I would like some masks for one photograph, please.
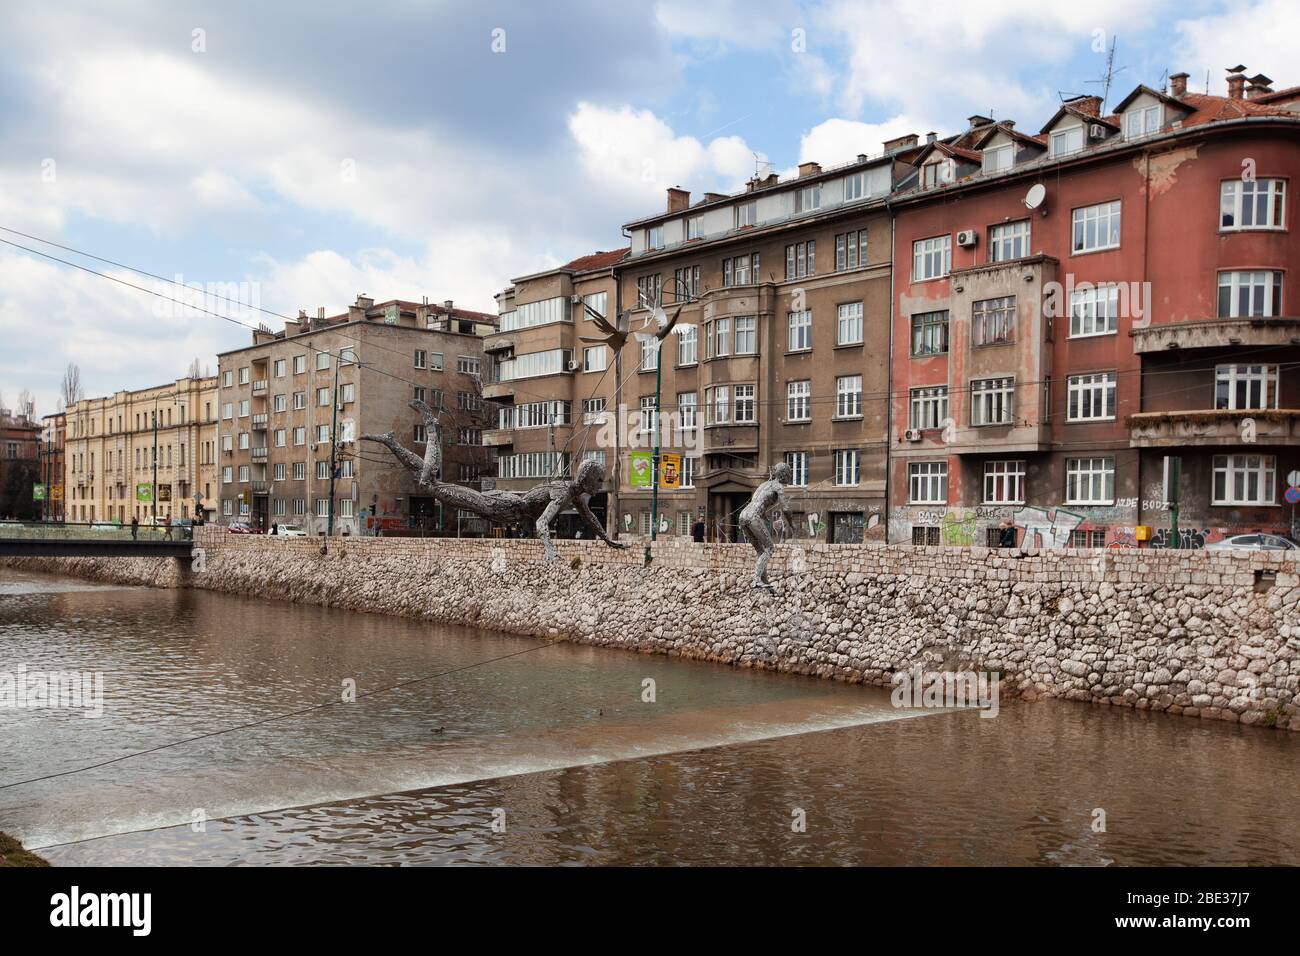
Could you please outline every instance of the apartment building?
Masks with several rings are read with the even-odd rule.
[[[739,195],[708,193],[692,205],[688,191],[670,188],[664,212],[626,224],[632,250],[618,268],[620,302],[632,311],[632,328],[653,330],[650,308],[682,305],[678,327],[664,343],[660,364],[653,338],[630,339],[626,345],[621,398],[628,447],[620,450],[620,531],[649,535],[655,481],[659,484],[660,533],[688,534],[695,520],[704,519],[710,540],[737,540],[737,513],[778,462],[790,464],[795,482],[788,493],[802,537],[845,543],[883,537],[886,485],[891,244],[887,198],[898,174],[901,143],[889,142],[883,156],[826,169],[813,162],[800,164],[796,178],[754,177]],[[656,428],[668,456],[661,474],[652,474],[651,451]]]
[[[31,407],[15,409],[0,408],[0,518],[29,519],[37,516],[39,508],[33,497],[33,485],[39,482],[39,456],[41,427],[32,417]]]
[[[428,437],[420,415],[408,406],[414,398],[426,402],[441,415],[444,450],[443,480],[478,486],[491,472],[490,452],[481,441],[486,421],[482,386],[483,336],[495,329],[496,316],[455,307],[450,301],[437,305],[359,296],[345,313],[327,317],[321,308],[314,319],[302,313],[279,331],[256,330],[251,346],[219,354],[219,522],[243,522],[265,532],[275,524],[296,524],[311,533],[327,533],[332,518],[334,534],[400,533],[404,531],[456,532],[459,520],[419,489],[412,474],[380,446],[359,443],[361,434],[391,432],[419,454]]]
[[[64,410],[64,432],[62,489],[64,514],[67,521],[129,523],[134,516],[141,521],[194,518],[196,507],[210,518],[216,505],[217,381],[215,377],[185,377],[166,384],[139,390],[124,390],[105,397],[83,399]]]
[[[496,453],[496,486],[505,490],[520,490],[571,471],[572,464],[592,456],[606,465],[610,490],[617,492],[618,435],[612,423],[625,361],[622,352],[594,339],[602,338],[595,316],[617,323],[618,295],[615,267],[628,252],[627,248],[587,255],[557,268],[516,279],[497,296],[499,327],[484,343],[491,365],[484,391],[494,417],[483,439]],[[608,525],[613,512],[608,493],[591,500],[592,513]],[[571,536],[580,525],[573,509],[557,517],[556,534]]]
[[[1300,151],[1297,90],[1272,92],[1267,76],[1246,77],[1242,67],[1230,72],[1226,98],[1188,92],[1186,74],[1171,75],[1166,91],[1140,85],[1105,113],[1097,96],[1071,98],[1034,134],[977,115],[959,135],[915,144],[905,157],[914,170],[898,182],[892,200],[896,236],[889,541],[923,544],[986,544],[1007,519],[1018,525],[1021,543],[1057,546],[1166,545],[1173,490],[1165,479],[1165,458],[1178,457],[1179,546],[1192,548],[1243,531],[1291,532],[1283,475],[1300,466],[1300,296],[1290,270],[1300,253],[1293,230]]]
[[[66,415],[61,411],[50,415],[43,416],[41,422],[40,461],[40,480],[46,487],[46,495],[41,510],[43,520],[64,521],[64,494]]]

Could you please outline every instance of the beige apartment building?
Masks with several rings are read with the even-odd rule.
[[[217,378],[185,378],[160,386],[79,401],[65,410],[62,507],[66,521],[82,522],[105,521],[127,524],[135,517],[141,521],[194,518],[196,505],[210,518],[217,504]]]
[[[408,405],[417,398],[440,410],[444,447],[443,480],[479,486],[490,470],[490,454],[482,442],[485,414],[482,383],[483,336],[495,329],[496,316],[457,308],[450,301],[438,306],[395,300],[379,303],[360,295],[346,313],[326,317],[322,308],[313,319],[302,313],[280,331],[255,330],[252,346],[219,354],[218,520],[223,524],[242,522],[266,532],[276,525],[295,525],[314,535],[328,532],[332,516],[335,534],[482,531],[472,519],[449,513],[417,487],[413,476],[381,446],[360,442],[360,435],[393,431],[406,446],[420,454],[427,437],[420,415]]]
[[[625,358],[606,343],[582,340],[602,338],[593,314],[616,321],[618,299],[615,266],[629,250],[623,249],[586,256],[551,270],[519,278],[498,295],[499,329],[483,343],[491,364],[483,393],[491,403],[493,420],[483,438],[496,451],[497,487],[517,491],[568,472],[571,463],[589,457],[600,459],[611,473],[610,488],[617,488],[612,471],[618,461],[614,411]],[[558,534],[568,536],[578,528],[576,514],[571,510],[557,519]],[[599,495],[591,502],[596,517],[608,523],[611,512],[607,495]]]
[[[620,529],[645,535],[651,530],[652,481],[659,481],[660,533],[686,534],[702,518],[710,540],[736,540],[738,512],[778,462],[788,463],[795,479],[788,493],[800,537],[843,543],[884,536],[889,402],[891,231],[885,200],[896,177],[894,156],[904,143],[886,143],[885,155],[826,170],[812,161],[800,165],[795,178],[757,177],[738,195],[707,194],[693,205],[687,191],[669,188],[665,211],[625,225],[632,251],[619,267],[620,300],[632,309],[632,327],[642,326],[656,301],[669,310],[683,302],[677,330],[663,343],[661,368],[652,341],[630,342],[622,407],[644,441],[653,437],[657,373],[663,420],[656,426],[666,452],[681,456],[679,487],[671,488],[673,459],[665,459],[665,474],[649,476],[646,444],[623,452]]]

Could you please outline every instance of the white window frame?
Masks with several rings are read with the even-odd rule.
[[[757,316],[736,316],[734,334],[734,355],[754,355],[758,352],[757,327]]]
[[[998,376],[987,378],[977,379],[970,381],[970,423],[972,427],[1001,426],[1014,424],[1015,388],[1015,380],[1013,376]]]
[[[812,310],[807,310],[788,312],[788,351],[795,352],[812,350]]]
[[[738,425],[750,425],[757,424],[757,393],[755,384],[744,383],[740,384],[733,384],[732,388],[734,408],[733,422]]]
[[[785,463],[791,470],[792,477],[791,485],[795,487],[808,487],[808,453],[803,451],[788,451],[783,453],[783,459]]]
[[[1221,232],[1260,231],[1278,231],[1286,228],[1286,179],[1267,177],[1247,181],[1242,179],[1223,180],[1221,184],[1219,227]],[[1257,218],[1260,187],[1264,187],[1264,207],[1266,222],[1243,224],[1247,209],[1251,209],[1251,220]],[[1230,214],[1233,222],[1229,225],[1224,225],[1225,212]],[[1246,195],[1248,191],[1256,204],[1252,207]]]
[[[1067,379],[1067,414],[1066,421],[1070,423],[1083,422],[1114,421],[1117,416],[1117,373],[1113,371],[1070,375]]]
[[[698,361],[699,325],[679,325],[674,328],[678,338],[677,350],[678,348],[677,364],[681,366],[696,365]]]
[[[835,449],[833,453],[834,465],[834,486],[849,487],[859,485],[861,480],[861,451],[857,449]]]
[[[949,466],[947,460],[908,462],[908,491],[910,504],[948,504],[948,476]]]
[[[754,226],[757,224],[757,201],[749,201],[738,204],[735,208],[735,225],[736,229]]]
[[[1126,111],[1123,119],[1124,139],[1136,139],[1159,133],[1164,124],[1163,115],[1163,106],[1157,103],[1149,106],[1133,108]]]
[[[1012,261],[1031,255],[1032,226],[1031,219],[1024,219],[994,225],[989,231],[989,263]]]
[[[1081,122],[1052,131],[1050,135],[1050,157],[1056,158],[1075,154],[1083,150],[1086,144],[1086,134],[1085,125]]]
[[[913,261],[912,282],[928,281],[945,277],[951,272],[951,234],[917,240],[913,242]]]
[[[981,162],[983,174],[991,174],[1004,171],[1011,168],[1014,164],[1014,154],[1015,146],[1011,142],[982,150],[982,158]]]
[[[1226,364],[1216,366],[1214,400],[1215,409],[1240,410],[1258,410],[1275,409],[1279,407],[1280,380],[1280,369],[1279,365],[1259,364]],[[1226,388],[1226,401],[1220,395],[1220,388]],[[1246,404],[1238,404],[1240,391],[1247,393],[1240,398]],[[1255,403],[1257,394],[1259,404]]]
[[[1069,338],[1083,338],[1117,334],[1119,309],[1119,286],[1114,282],[1073,289],[1070,295],[1070,307]]]
[[[1025,495],[1026,461],[1022,459],[1013,460],[989,460],[984,463],[983,504],[1025,504]]]
[[[863,301],[840,303],[837,307],[837,335],[836,342],[837,346],[850,346],[863,344],[864,338],[864,312]]]
[[[863,377],[860,373],[855,375],[837,376],[836,381],[836,408],[835,419],[854,418],[862,417],[863,397]]]
[[[1231,454],[1214,456],[1212,460],[1211,506],[1276,506],[1276,457],[1268,455]]]
[[[1120,248],[1122,241],[1122,201],[1117,199],[1072,209],[1071,223],[1071,255],[1078,255]],[[1092,231],[1092,244],[1088,243],[1090,227]],[[1105,242],[1101,241],[1103,234],[1107,237]]]
[[[946,385],[913,388],[909,390],[909,428],[917,430],[931,430],[941,428],[949,417],[949,391]]]
[[[586,346],[583,350],[583,373],[604,372],[608,365],[606,345]]]
[[[1095,456],[1091,457],[1066,458],[1066,504],[1079,505],[1113,505],[1115,500],[1115,461],[1114,457]]]
[[[799,380],[787,382],[787,422],[806,422],[811,420],[811,380]]]
[[[1281,270],[1225,270],[1218,273],[1216,310],[1219,318],[1273,317],[1280,315],[1284,278]],[[1249,302],[1244,312],[1241,307],[1241,294],[1248,290]],[[1225,316],[1223,299],[1225,288],[1228,292],[1228,308]],[[1255,307],[1257,299],[1260,303],[1258,312]]]

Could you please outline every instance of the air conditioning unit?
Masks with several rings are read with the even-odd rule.
[[[1088,138],[1096,140],[1104,139],[1106,135],[1106,128],[1103,124],[1097,123],[1092,123],[1088,125]]]
[[[922,433],[920,429],[907,429],[904,434],[905,440],[909,442],[919,442],[922,438]]]
[[[957,244],[961,247],[972,247],[976,245],[977,241],[977,234],[975,230],[962,230],[957,233]]]
[[[570,360],[567,364],[567,368],[569,372],[574,372],[578,371],[581,367],[581,362],[577,360]]]

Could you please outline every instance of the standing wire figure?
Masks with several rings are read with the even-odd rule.
[[[784,486],[792,482],[793,474],[789,465],[783,462],[773,466],[771,479],[760,484],[739,514],[739,525],[758,554],[753,581],[753,587],[773,588],[767,577],[767,568],[774,550],[773,534],[767,523],[767,516],[773,512],[779,512],[777,519],[782,534],[788,529],[793,529],[793,520],[788,501],[784,493]]]

